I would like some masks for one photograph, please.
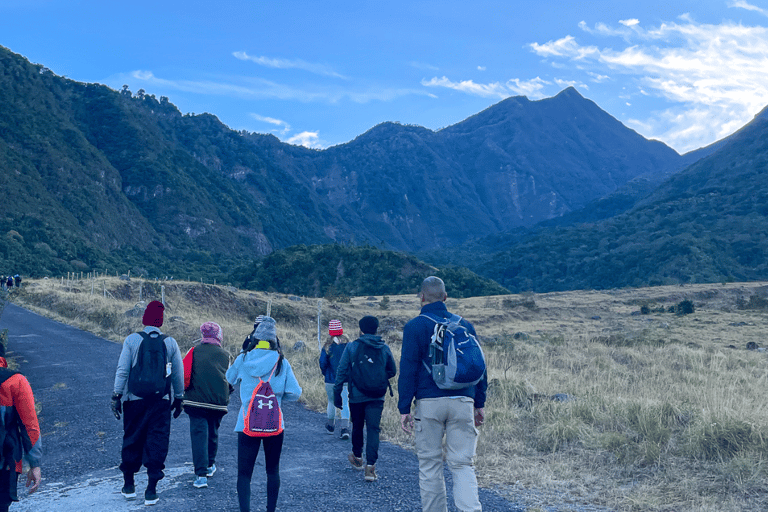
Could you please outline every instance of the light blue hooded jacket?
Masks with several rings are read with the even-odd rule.
[[[242,432],[244,428],[244,418],[245,410],[260,379],[267,380],[279,357],[278,352],[273,350],[259,349],[254,349],[245,353],[241,353],[227,371],[226,376],[228,382],[233,385],[240,384],[240,393],[241,405],[238,415],[235,432]],[[280,373],[272,376],[270,384],[277,398],[279,405],[283,399],[294,402],[300,398],[302,390],[287,359],[283,359]]]

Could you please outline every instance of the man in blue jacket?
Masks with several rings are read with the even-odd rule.
[[[419,481],[423,512],[444,512],[448,509],[443,471],[443,438],[446,437],[448,466],[452,473],[454,503],[460,512],[481,512],[474,466],[478,432],[477,427],[483,423],[487,383],[487,374],[474,386],[451,390],[443,390],[438,388],[424,362],[428,362],[429,348],[435,324],[429,317],[419,315],[404,326],[398,385],[399,398],[398,407],[401,414],[401,427],[407,434],[415,430],[415,447],[419,462]],[[444,303],[447,298],[444,282],[440,278],[432,276],[423,281],[420,294],[422,314],[429,314],[444,318],[451,317]],[[474,327],[463,318],[460,323],[476,336]],[[411,415],[411,404],[415,398],[415,408]]]

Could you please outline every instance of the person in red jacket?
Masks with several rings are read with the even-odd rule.
[[[4,437],[3,445],[14,447],[2,457],[0,472],[0,512],[7,512],[12,502],[18,501],[17,490],[18,475],[22,472],[22,459],[26,459],[30,467],[26,483],[30,494],[37,490],[41,482],[41,470],[40,465],[42,450],[39,424],[35,408],[34,397],[28,381],[22,374],[8,369],[5,357],[5,346],[0,342],[0,430],[0,436]]]

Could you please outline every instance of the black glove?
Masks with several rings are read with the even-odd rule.
[[[173,413],[173,418],[176,419],[181,415],[182,409],[182,399],[178,398],[175,398],[172,405]]]
[[[113,393],[111,398],[111,402],[110,407],[117,420],[120,420],[122,411],[122,401],[121,403],[122,394],[117,393]]]

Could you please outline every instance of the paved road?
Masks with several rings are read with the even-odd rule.
[[[15,357],[29,380],[41,409],[40,418],[43,441],[43,485],[33,496],[21,491],[21,502],[12,506],[11,511],[120,511],[144,509],[143,500],[128,502],[121,495],[122,475],[118,469],[122,427],[108,408],[120,346],[91,334],[45,318],[9,303],[0,319],[0,329],[9,329],[9,357]],[[322,432],[323,416],[295,403],[285,403],[286,432],[281,464],[282,485],[278,505],[279,511],[318,511],[415,512],[420,510],[416,458],[413,453],[386,442],[381,443],[378,467],[379,481],[372,483],[364,482],[361,474],[351,468],[346,460],[349,444]],[[236,492],[236,438],[233,431],[239,400],[236,393],[222,424],[216,475],[209,480],[209,489],[192,488],[193,474],[187,415],[172,421],[171,443],[165,477],[159,484],[160,501],[151,511],[238,511]],[[265,485],[262,454],[259,454],[253,482],[252,511],[265,508]],[[483,489],[480,497],[485,511],[521,512],[522,508],[506,501],[494,492]],[[146,481],[146,472],[137,473],[137,490],[141,498]]]

